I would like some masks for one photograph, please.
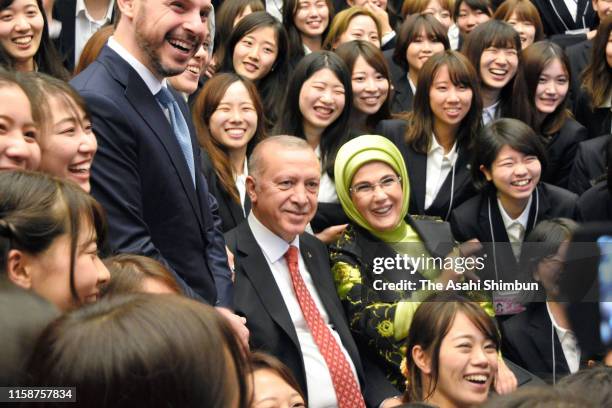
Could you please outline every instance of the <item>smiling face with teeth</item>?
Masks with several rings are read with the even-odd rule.
[[[42,155],[39,170],[61,178],[72,180],[86,191],[90,192],[90,174],[92,162],[97,149],[97,141],[92,129],[91,122],[81,107],[67,95],[50,95],[46,95],[49,106],[49,113],[44,131],[39,140]]]
[[[265,77],[271,70],[278,56],[278,51],[276,33],[273,27],[260,27],[250,32],[237,42],[233,52],[233,67],[238,74],[253,81],[258,81]]]
[[[491,89],[500,90],[506,86],[514,77],[517,71],[519,61],[518,56],[519,50],[512,48],[505,48],[489,47],[484,49],[481,55],[479,72],[484,87]]]
[[[134,0],[131,7],[119,2],[122,17],[115,32],[120,43],[127,45],[127,49],[159,79],[176,75],[183,73],[192,57],[196,54],[208,33],[207,21],[211,6],[210,0]],[[123,24],[123,16],[130,21]]]
[[[41,40],[44,23],[43,17],[36,0],[14,0],[8,7],[0,11],[0,44],[13,61],[17,69],[26,71],[30,71],[34,69],[33,59],[39,48]]]
[[[201,72],[207,64],[209,59],[208,43],[206,40],[203,45],[199,47],[198,51],[193,58],[190,59],[186,69],[183,73],[168,79],[173,88],[188,95],[192,94],[197,90]]]
[[[360,112],[367,115],[372,115],[378,112],[388,97],[389,91],[389,80],[381,73],[375,70],[371,65],[367,63],[363,56],[359,56],[355,61],[353,68],[352,79],[352,84],[354,107]]]
[[[296,8],[294,12],[294,24],[302,36],[313,38],[320,38],[327,28],[329,24],[329,8],[326,0],[298,0],[296,3]]]
[[[455,84],[449,74],[448,65],[442,65],[435,74],[429,93],[430,107],[433,114],[434,132],[436,128],[440,129],[443,127],[449,128],[456,132],[461,123],[468,113],[472,105],[473,93],[472,89],[464,84]]]
[[[306,135],[320,135],[329,126],[341,115],[345,105],[345,90],[343,84],[330,68],[323,68],[312,74],[302,85],[299,96],[299,108],[303,118],[303,127]]]
[[[441,407],[468,408],[481,404],[486,400],[498,368],[497,345],[483,333],[465,313],[458,311],[453,320],[452,326],[442,341],[439,351],[438,372],[438,380],[433,394],[425,401]],[[425,365],[423,371],[426,375],[429,368]]]

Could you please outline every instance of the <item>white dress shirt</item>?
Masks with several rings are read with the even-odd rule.
[[[84,0],[77,0],[76,3],[75,26],[75,66],[77,65],[81,54],[85,45],[91,36],[106,24],[111,22],[112,15],[114,4],[114,0],[110,0],[105,16],[100,20],[96,20],[92,18],[87,9]]]
[[[513,219],[509,216],[504,208],[500,199],[497,199],[499,209],[509,240],[512,245],[512,250],[517,260],[520,258],[521,247],[524,237],[528,222],[530,209],[532,201],[532,197],[531,195],[525,208],[518,218]]]
[[[317,201],[324,203],[338,203],[339,201],[336,190],[334,180],[331,179],[327,173],[324,170],[321,176]],[[316,146],[315,153],[320,162],[321,156],[320,146]]]
[[[569,369],[572,374],[578,371],[580,367],[580,361],[581,351],[578,344],[577,338],[573,331],[561,327],[557,323],[547,303],[547,311],[560,342],[565,359]]]
[[[246,217],[245,207],[244,206],[246,195],[246,177],[248,176],[248,172],[247,159],[245,158],[243,170],[242,174],[236,176],[235,183],[239,194],[240,202],[243,212]]]
[[[483,108],[482,115],[483,126],[484,125],[486,125],[499,117],[498,112],[498,108],[500,103],[500,99],[493,104],[488,107]]]
[[[275,17],[282,23],[283,20],[282,15],[283,1],[281,0],[265,0],[265,8],[268,13]]]
[[[577,18],[577,4],[578,0],[564,0],[565,5],[567,9],[572,17],[572,18],[575,22]]]
[[[166,79],[158,80],[152,72],[148,68],[132,55],[120,44],[111,36],[108,41],[107,45],[131,66],[138,74],[145,83],[147,87],[154,96],[161,90],[162,86],[166,86]]]
[[[288,243],[265,227],[251,212],[247,219],[256,241],[262,251],[286,306],[296,331],[303,357],[309,400],[307,405],[311,408],[326,408],[337,407],[337,400],[330,373],[323,356],[320,352],[307,324],[296,296],[294,290],[290,274],[284,256],[291,244],[299,248],[299,237]],[[299,250],[299,271],[309,292],[323,319],[343,353],[349,364],[358,383],[355,367],[338,334],[329,322],[329,318],[317,292],[316,288]]]
[[[437,141],[437,140],[434,134],[427,154],[426,177],[426,190],[424,208],[428,209],[434,201],[441,187],[456,161],[458,155],[456,149],[456,141],[453,145],[451,149],[448,153],[444,154],[444,149]]]

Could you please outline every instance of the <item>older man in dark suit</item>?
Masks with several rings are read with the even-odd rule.
[[[70,82],[84,98],[91,112],[93,127],[98,139],[98,152],[92,168],[92,193],[108,212],[111,250],[119,252],[136,253],[154,258],[168,266],[180,280],[186,291],[210,304],[231,308],[233,290],[223,237],[219,229],[220,221],[216,213],[216,205],[200,172],[198,143],[184,100],[167,88],[166,77],[182,73],[207,34],[207,19],[211,7],[210,0],[117,0],[121,16],[115,31],[95,62]],[[221,310],[240,330],[241,319]],[[247,329],[242,327],[244,341]]]
[[[252,347],[272,353],[289,367],[308,396],[309,406],[313,408],[334,406],[356,408],[365,406],[390,407],[401,402],[391,397],[399,394],[379,370],[368,361],[366,356],[360,357],[351,334],[332,280],[327,251],[324,244],[303,231],[316,212],[320,172],[319,163],[312,149],[304,140],[289,136],[277,136],[265,140],[256,147],[248,163],[247,191],[252,203],[252,211],[247,220],[226,234],[228,245],[234,254],[236,265],[236,309],[246,315]]]

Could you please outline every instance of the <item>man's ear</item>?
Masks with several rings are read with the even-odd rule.
[[[31,289],[32,283],[31,275],[27,266],[28,262],[27,256],[21,251],[16,249],[12,249],[8,252],[7,261],[7,266],[6,264],[8,278],[15,284],[25,289]]]
[[[490,171],[484,165],[480,165],[479,170],[484,174],[487,181],[491,182],[492,180],[492,175]]]
[[[427,375],[431,374],[431,360],[428,354],[424,351],[420,345],[415,345],[412,349],[412,358],[416,365],[420,370],[423,373]]]
[[[249,197],[252,204],[256,203],[257,199],[256,187],[256,183],[255,179],[251,176],[249,174],[246,179],[246,191]]]
[[[117,6],[120,11],[122,18],[125,17],[132,19],[133,19],[137,6],[137,4],[136,4],[138,0],[117,0]]]

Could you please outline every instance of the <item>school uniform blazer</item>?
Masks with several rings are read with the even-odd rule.
[[[275,356],[288,366],[305,392],[317,392],[317,390],[308,390],[302,353],[295,328],[278,287],[263,253],[255,239],[247,219],[236,228],[225,234],[227,244],[235,258],[235,271],[236,311],[246,317],[250,335],[251,350],[262,350]],[[301,234],[300,239],[300,251],[330,320],[355,366],[367,406],[378,407],[384,399],[398,394],[397,390],[386,379],[382,371],[366,358],[362,360],[352,336],[332,279],[327,249],[323,243],[309,234]]]
[[[180,95],[174,94],[189,126],[193,150],[196,179],[195,188],[185,159],[175,135],[159,104],[137,72],[121,57],[106,45],[96,60],[70,83],[84,98],[91,113],[94,132],[97,136],[98,148],[91,174],[92,194],[104,207],[108,216],[110,245],[113,251],[139,254],[153,258],[165,264],[182,280],[189,294],[196,294],[208,303],[231,307],[232,284],[216,201],[209,193],[207,183],[201,174],[198,144],[186,104]]]
[[[537,8],[541,17],[545,33],[548,37],[557,34],[565,34],[567,30],[573,30],[585,28],[595,28],[597,23],[597,16],[592,7],[591,0],[577,0],[577,17],[576,22],[572,17],[563,0],[531,0]]]
[[[218,178],[209,156],[202,148],[201,153],[200,161],[203,174],[207,182],[210,194],[212,194],[218,203],[218,210],[222,225],[222,230],[224,233],[234,228],[242,222],[245,218],[242,206],[233,200],[223,186]],[[245,205],[246,215],[250,210],[250,200],[247,194],[245,197]]]
[[[450,205],[452,205],[451,211],[476,194],[471,181],[469,166],[470,153],[466,144],[457,144],[458,155],[455,165],[455,175],[452,202],[451,197],[452,171],[447,176],[431,206],[426,210],[425,207],[427,154],[417,152],[408,144],[404,140],[404,136],[407,122],[403,120],[384,120],[379,123],[376,130],[377,134],[383,135],[395,143],[401,153],[406,164],[410,181],[410,196],[409,213],[415,215],[423,215],[438,216],[446,220]]]
[[[607,162],[606,153],[608,144],[612,135],[606,135],[587,140],[579,143],[570,176],[569,180],[568,189],[580,195],[596,184],[606,171]]]
[[[545,302],[533,302],[528,305],[525,311],[513,316],[502,323],[502,353],[505,357],[548,382],[552,382],[553,366],[553,361],[551,337],[554,337],[555,359],[555,371],[557,380],[571,373],[564,355],[562,347],[556,332],[553,328],[551,320],[548,314]]]
[[[492,188],[488,188],[453,210],[450,220],[453,235],[460,243],[476,238],[483,244],[484,250],[488,255],[484,274],[486,278],[495,277],[494,261],[497,266],[497,278],[502,279],[504,275],[513,279],[518,267],[517,261],[513,253],[497,201],[496,190]],[[525,236],[529,234],[535,225],[540,221],[558,217],[577,218],[577,195],[559,187],[545,183],[540,183],[532,194],[532,199]],[[492,245],[496,245],[494,254]]]
[[[546,169],[542,176],[542,181],[564,188],[568,187],[569,178],[578,146],[579,143],[587,139],[587,129],[581,125],[574,119],[568,118],[560,130],[549,138],[546,147],[548,161]]]
[[[388,50],[383,53],[388,64],[390,72],[391,82],[393,89],[391,98],[391,106],[390,108],[392,113],[399,113],[412,111],[412,107],[414,95],[410,86],[407,76],[407,71],[404,69],[393,60],[394,49]]]
[[[579,93],[580,95],[581,81],[581,75],[583,71],[589,63],[591,59],[593,40],[586,40],[566,48],[566,52],[569,62],[571,74],[571,96],[573,104],[572,106],[576,107],[576,103]]]
[[[592,108],[591,105],[591,101],[586,92],[581,88],[576,102],[574,112],[576,120],[578,121],[587,128],[588,138],[593,138],[610,133],[612,128],[612,111],[610,107]]]
[[[585,192],[578,201],[578,220],[582,222],[612,221],[612,199],[608,190],[607,179],[598,183]]]

